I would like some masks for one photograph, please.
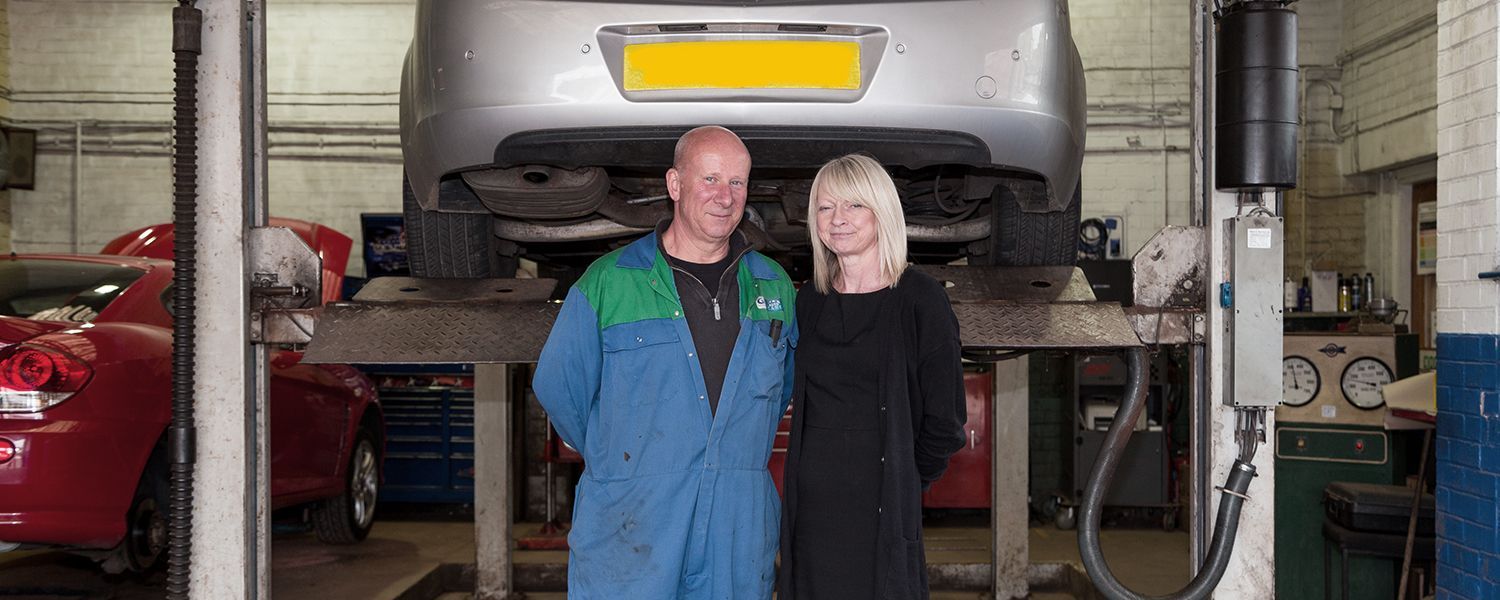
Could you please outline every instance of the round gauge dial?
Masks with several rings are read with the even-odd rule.
[[[1319,392],[1321,388],[1321,377],[1319,372],[1310,360],[1296,355],[1283,358],[1283,404],[1287,406],[1302,406],[1308,404]]]
[[[1340,382],[1341,389],[1346,400],[1355,407],[1366,410],[1378,408],[1385,403],[1381,390],[1384,385],[1393,381],[1393,373],[1389,366],[1378,359],[1371,357],[1364,357],[1353,360],[1344,370]]]

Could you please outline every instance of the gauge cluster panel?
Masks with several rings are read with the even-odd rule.
[[[1293,422],[1379,426],[1383,424],[1385,403],[1381,391],[1385,384],[1415,374],[1417,369],[1417,338],[1410,334],[1364,335],[1324,333],[1308,334],[1297,333],[1284,335],[1282,370],[1282,403],[1277,409],[1277,422]]]

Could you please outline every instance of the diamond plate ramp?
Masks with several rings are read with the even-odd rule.
[[[943,266],[919,265],[914,268],[942,282],[947,290],[951,301],[955,303],[1006,302],[1043,303],[1064,302],[1094,302],[1096,298],[1082,270],[1078,268],[1061,266],[1043,267]]]
[[[969,350],[1020,350],[1088,348],[1092,349],[1136,347],[1142,344],[1131,323],[1118,303],[1097,301],[1081,268],[1063,267],[918,266],[919,270],[932,276],[944,284],[959,322],[962,346]]]
[[[561,305],[548,299],[556,285],[554,280],[376,278],[350,302],[331,304],[323,310],[303,360],[310,363],[420,364],[437,363],[529,363],[537,360]]]
[[[953,308],[959,322],[962,345],[965,349],[1008,350],[1085,348],[1122,348],[1140,346],[1141,342],[1119,305],[1115,303],[1092,302],[1087,303],[1033,304],[994,303],[954,303]]]

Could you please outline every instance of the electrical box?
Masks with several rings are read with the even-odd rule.
[[[1221,299],[1227,312],[1228,334],[1226,338],[1232,360],[1227,371],[1228,404],[1237,407],[1276,407],[1281,401],[1281,391],[1272,383],[1281,379],[1283,316],[1283,218],[1261,211],[1226,220],[1226,239],[1232,240],[1229,256],[1229,283]]]

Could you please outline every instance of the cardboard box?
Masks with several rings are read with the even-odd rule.
[[[1312,312],[1338,312],[1338,273],[1333,271],[1315,271],[1311,271],[1310,284],[1312,299]]]

